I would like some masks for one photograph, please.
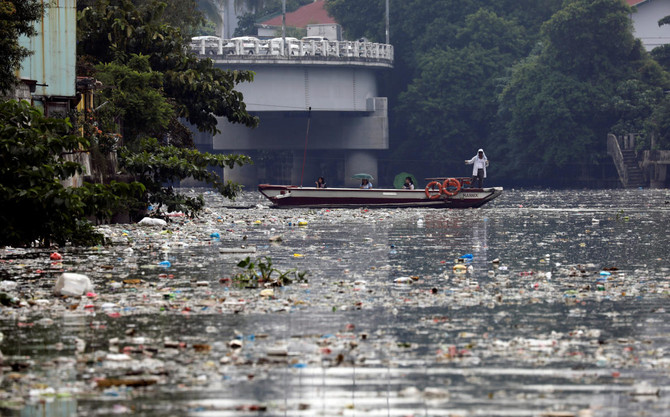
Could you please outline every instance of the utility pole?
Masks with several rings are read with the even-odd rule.
[[[385,17],[386,37],[386,44],[390,44],[389,22],[389,0],[385,0]]]
[[[286,49],[286,27],[285,29],[286,21],[286,0],[282,0],[282,53],[286,55],[286,56],[290,56],[290,50],[287,54]]]

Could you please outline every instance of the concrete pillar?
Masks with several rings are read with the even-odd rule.
[[[360,173],[365,173],[370,174],[376,179],[372,181],[374,188],[381,188],[385,186],[389,186],[388,184],[379,186],[378,181],[378,163],[376,155],[374,152],[361,150],[362,151],[351,151],[346,153],[345,160],[345,185],[355,187],[359,186],[361,181],[357,180],[351,179],[352,175]]]
[[[246,165],[241,167],[237,166],[230,170],[227,166],[223,170],[223,177],[224,181],[232,181],[236,183],[245,185],[245,190],[255,190],[255,188],[251,188],[252,186],[257,184],[258,173],[257,172],[257,165]]]
[[[305,170],[301,185],[301,176],[303,171],[304,150],[302,151],[293,151],[293,162],[291,172],[291,184],[302,186],[306,187],[313,186],[314,179],[312,179],[312,174],[309,169],[310,164],[305,161]]]
[[[654,188],[657,189],[661,188],[665,188],[667,179],[667,169],[668,165],[664,164],[652,164],[652,177],[650,181],[650,188]]]

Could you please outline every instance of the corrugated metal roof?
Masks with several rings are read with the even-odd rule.
[[[334,19],[330,17],[325,9],[325,0],[317,0],[294,11],[286,14],[286,25],[293,27],[304,28],[310,24],[329,24],[336,23]],[[263,25],[274,26],[282,26],[282,15],[278,16],[260,23]]]
[[[22,61],[19,77],[36,80],[37,84],[34,95],[41,96],[75,97],[76,91],[75,87],[76,79],[76,0],[55,0],[47,4],[44,20],[35,23],[36,36],[29,38],[22,36],[19,40],[20,45],[32,51],[34,53]]]

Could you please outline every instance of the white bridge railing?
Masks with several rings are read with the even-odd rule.
[[[213,57],[224,58],[228,56],[239,58],[245,56],[252,58],[267,56],[280,59],[284,58],[299,57],[324,58],[328,57],[351,58],[366,58],[393,62],[393,46],[388,44],[353,41],[333,41],[325,40],[319,41],[294,39],[283,42],[281,38],[277,38],[270,40],[260,40],[252,37],[236,38],[228,40],[211,36],[193,38],[190,44],[191,51],[199,55]]]

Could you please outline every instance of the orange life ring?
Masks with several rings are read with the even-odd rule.
[[[425,190],[426,197],[430,199],[435,199],[439,198],[443,191],[442,186],[439,181],[432,181],[426,185]],[[431,194],[430,192],[431,188],[435,188],[433,187],[437,186],[438,190],[437,194]]]
[[[447,178],[442,185],[442,193],[448,196],[455,196],[459,192],[461,188],[461,184],[457,179],[453,178]],[[452,186],[456,188],[455,191],[450,191],[448,187],[449,187]]]

